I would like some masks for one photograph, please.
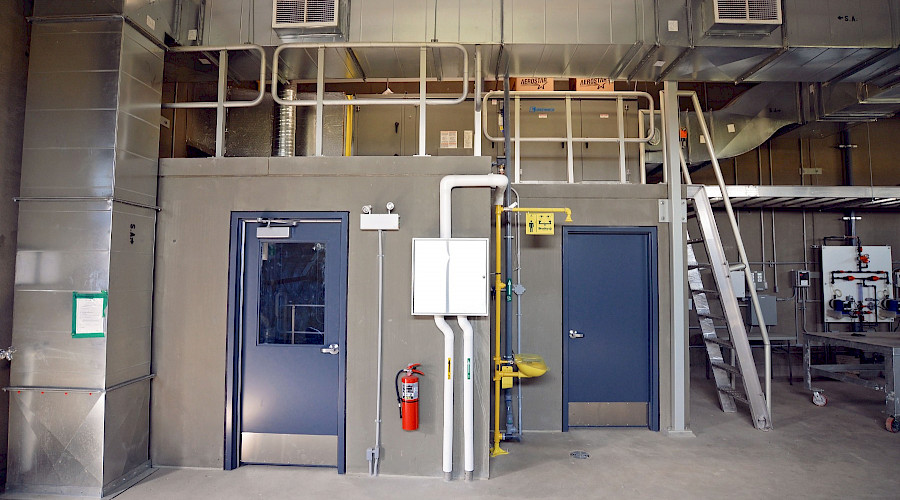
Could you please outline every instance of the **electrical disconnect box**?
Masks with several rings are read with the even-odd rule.
[[[797,288],[808,288],[810,285],[810,272],[807,270],[790,270],[791,283],[792,287]]]

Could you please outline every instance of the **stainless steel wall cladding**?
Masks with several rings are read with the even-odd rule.
[[[21,354],[10,363],[11,395],[8,491],[47,493],[100,497],[118,489],[148,470],[150,353],[156,190],[163,51],[119,16],[60,22],[39,19],[33,24],[21,190],[12,342]],[[106,330],[101,338],[72,337],[73,293],[107,291]],[[101,9],[123,6],[122,2],[40,2],[35,15],[105,14]],[[62,3],[82,11],[49,11]]]
[[[97,16],[102,15],[123,15],[143,31],[160,42],[165,42],[166,34],[180,43],[186,45],[191,43],[188,36],[189,30],[200,28],[200,0],[35,0],[34,16],[40,18]]]

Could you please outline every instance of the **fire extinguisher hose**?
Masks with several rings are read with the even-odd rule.
[[[399,381],[400,377],[407,369],[402,369],[397,372],[395,379],[395,385],[396,395],[399,413],[402,420],[402,401],[400,393]]]

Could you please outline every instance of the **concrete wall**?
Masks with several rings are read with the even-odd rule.
[[[537,379],[526,380],[523,385],[523,418],[525,430],[545,430],[556,431],[561,430],[563,365],[562,354],[563,339],[562,324],[562,236],[560,230],[553,236],[525,236],[523,229],[521,242],[522,260],[522,284],[527,288],[522,298],[523,323],[521,352],[535,353],[543,356],[549,368],[545,375]],[[658,223],[658,199],[665,197],[665,186],[659,185],[515,185],[520,197],[520,207],[568,207],[572,209],[573,222],[566,225],[583,226],[645,226],[658,227],[659,360],[660,428],[665,430],[671,423],[671,388],[670,371],[671,329],[668,323],[670,304],[667,290],[670,285],[669,246],[666,225]],[[616,286],[611,283],[598,286]]]
[[[11,343],[13,290],[15,271],[18,211],[13,199],[19,192],[22,152],[27,71],[27,28],[25,17],[31,2],[1,2],[0,7],[0,46],[5,47],[0,53],[0,121],[5,136],[0,141],[0,311],[5,311],[0,316],[0,348],[6,348]],[[7,446],[8,396],[4,391],[0,396],[0,454],[6,455]],[[0,385],[9,385],[9,363],[3,359],[0,363]]]
[[[485,174],[490,170],[489,158],[340,157],[336,158],[247,158],[162,160],[161,169],[153,348],[154,371],[159,377],[153,381],[151,453],[155,465],[222,467],[223,461],[230,216],[232,211],[341,211],[350,213],[347,339],[347,471],[353,473],[367,472],[365,450],[374,445],[377,308],[377,233],[359,231],[358,218],[362,205],[373,204],[380,213],[388,200],[394,202],[401,217],[401,230],[385,234],[385,325],[383,458],[381,473],[441,476],[442,388],[440,373],[443,338],[430,318],[410,317],[411,237],[438,237],[438,187],[441,176],[451,173]],[[476,447],[476,477],[487,476],[490,374],[487,319],[474,320],[476,331]],[[491,218],[489,189],[458,189],[454,195],[454,237],[489,237]],[[401,368],[414,361],[423,363],[420,390],[421,429],[416,432],[402,432],[394,403],[393,375]],[[454,472],[462,474],[462,379],[457,371],[457,417]],[[457,334],[457,353],[461,353],[461,334]]]

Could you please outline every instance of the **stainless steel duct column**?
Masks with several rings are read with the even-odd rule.
[[[152,294],[163,50],[131,26],[122,15],[72,17],[65,12],[47,11],[68,5],[77,11],[85,2],[37,2],[32,32],[18,226],[17,259],[12,340],[18,352],[11,365],[9,444],[7,488],[10,492],[101,497],[127,486],[149,471],[149,415]],[[90,335],[74,336],[76,292],[103,295],[102,325]]]

